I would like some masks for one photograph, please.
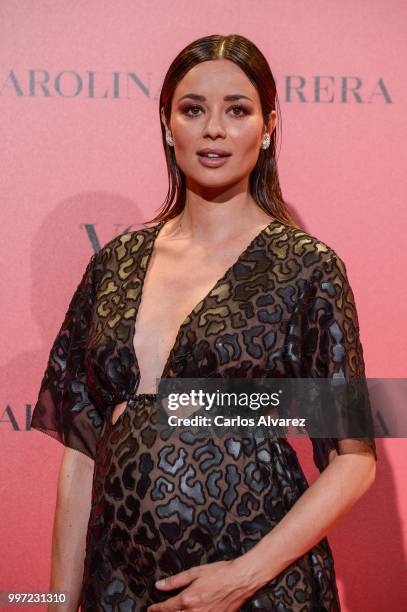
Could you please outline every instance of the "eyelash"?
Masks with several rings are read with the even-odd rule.
[[[182,110],[183,114],[184,114],[189,117],[193,118],[199,116],[196,114],[192,115],[188,115],[188,111],[191,109],[196,109],[196,108],[200,109],[202,108],[198,105],[189,105]],[[230,109],[238,109],[244,112],[243,113],[242,115],[235,115],[236,118],[240,118],[248,114],[248,113],[247,109],[243,106],[239,105],[235,105]]]

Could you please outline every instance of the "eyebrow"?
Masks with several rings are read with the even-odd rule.
[[[197,101],[201,101],[203,102],[207,100],[204,96],[192,93],[189,93],[179,98],[178,102],[179,102],[185,98],[189,98]],[[243,98],[252,101],[249,97],[242,94],[232,94],[224,97],[225,102],[226,101],[234,101]]]

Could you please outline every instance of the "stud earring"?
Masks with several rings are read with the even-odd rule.
[[[169,146],[173,146],[174,144],[171,134],[167,129],[166,132],[166,141]]]
[[[269,147],[270,143],[270,134],[267,133],[264,137],[262,142],[261,147],[262,149],[266,149]]]

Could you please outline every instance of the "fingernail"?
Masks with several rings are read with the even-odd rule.
[[[155,582],[156,586],[161,587],[161,586],[165,586],[165,579],[161,579]]]

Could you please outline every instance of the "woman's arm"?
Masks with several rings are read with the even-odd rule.
[[[48,611],[63,610],[67,612],[76,612],[78,608],[83,574],[83,567],[85,554],[86,534],[90,511],[94,461],[81,452],[80,452],[66,446],[61,463],[58,482],[57,499],[53,530],[51,579],[50,590],[54,592],[66,591],[69,604],[64,606],[62,604],[49,606]]]
[[[360,497],[367,491],[374,481],[376,470],[376,461],[370,453],[353,453],[337,455],[334,450],[329,464],[312,484],[301,496],[280,522],[249,551],[234,561],[236,567],[246,578],[247,582],[259,588],[267,583],[289,565],[319,542]]]

